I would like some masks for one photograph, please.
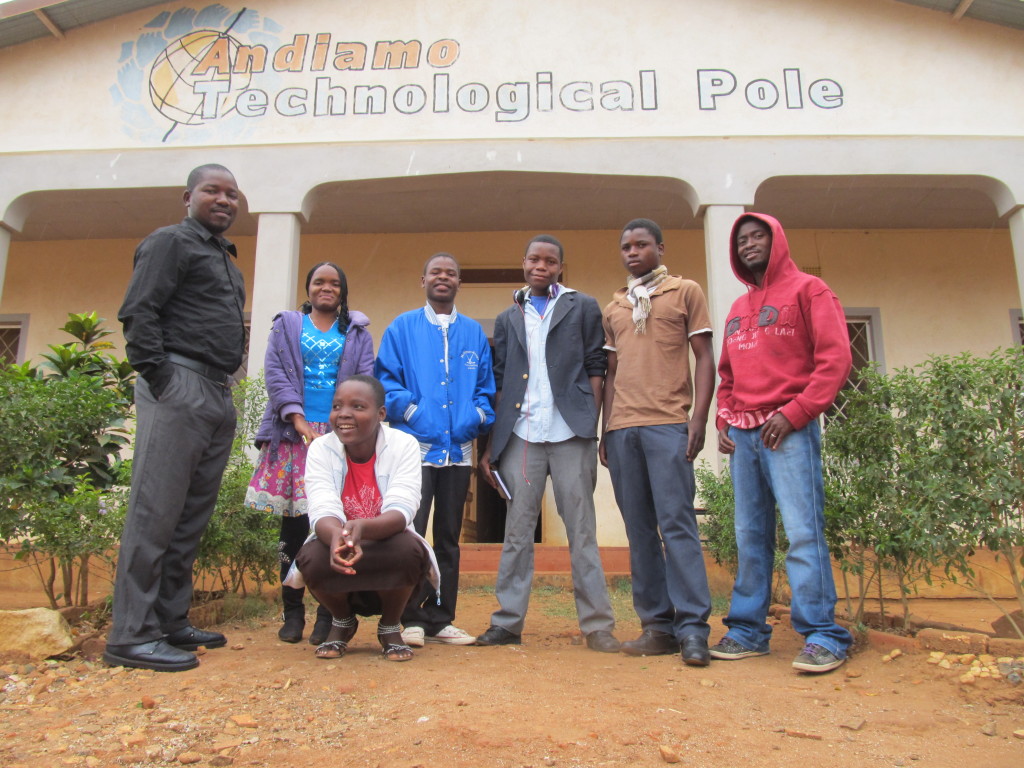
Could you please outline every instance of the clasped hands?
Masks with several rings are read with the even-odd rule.
[[[330,549],[331,553],[331,567],[342,574],[353,575],[357,572],[353,566],[362,558],[363,552],[361,544],[362,534],[361,520],[352,520],[346,522],[332,533]]]

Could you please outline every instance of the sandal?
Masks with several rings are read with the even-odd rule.
[[[315,651],[316,658],[323,659],[338,659],[344,656],[348,646],[347,641],[337,640],[326,641],[318,645]]]
[[[338,659],[344,656],[347,650],[349,641],[354,637],[358,627],[358,621],[355,616],[350,616],[344,619],[332,619],[331,635],[336,629],[341,630],[341,634],[348,635],[342,638],[330,639],[318,644],[315,653],[316,658],[323,659]]]
[[[410,661],[413,657],[413,651],[409,645],[402,643],[395,643],[385,640],[386,635],[398,635],[401,639],[401,624],[391,625],[378,624],[377,633],[377,637],[382,649],[382,655],[385,660],[395,662],[401,662]]]

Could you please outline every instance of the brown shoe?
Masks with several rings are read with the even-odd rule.
[[[680,649],[679,643],[673,635],[655,630],[644,629],[639,637],[635,640],[623,642],[620,650],[627,655],[640,656],[665,655],[678,653]]]
[[[621,644],[610,631],[598,631],[590,632],[586,637],[586,643],[588,648],[595,651],[609,653],[616,653],[620,650]]]

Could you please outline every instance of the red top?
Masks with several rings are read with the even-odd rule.
[[[848,333],[844,312],[837,297],[820,278],[801,272],[791,258],[787,239],[779,222],[770,216],[753,212],[740,217],[734,225],[730,240],[730,256],[734,274],[747,285],[748,292],[733,303],[726,326],[719,366],[721,381],[717,394],[719,408],[716,421],[719,430],[726,424],[749,429],[764,423],[772,413],[779,411],[799,430],[823,413],[832,403],[849,376],[852,364]],[[757,285],[749,268],[739,260],[735,242],[740,223],[752,217],[769,226],[773,238],[769,261],[761,286]]]
[[[346,456],[348,468],[341,494],[341,499],[344,512],[347,519],[363,519],[379,517],[382,510],[382,496],[379,490],[375,474],[376,453],[369,461],[362,463],[354,462],[350,457]]]

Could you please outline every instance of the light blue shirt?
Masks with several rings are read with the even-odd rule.
[[[527,386],[519,416],[513,430],[514,434],[527,442],[538,443],[553,443],[571,439],[575,434],[558,411],[554,401],[546,360],[546,341],[554,308],[561,294],[572,290],[560,286],[555,296],[548,298],[542,317],[532,301],[525,301],[524,319],[529,367]]]
[[[320,331],[313,323],[309,314],[303,316],[300,346],[303,363],[304,403],[304,415],[308,422],[327,422],[330,416],[335,389],[337,385],[338,371],[347,336],[338,332],[337,319],[327,331]]]

